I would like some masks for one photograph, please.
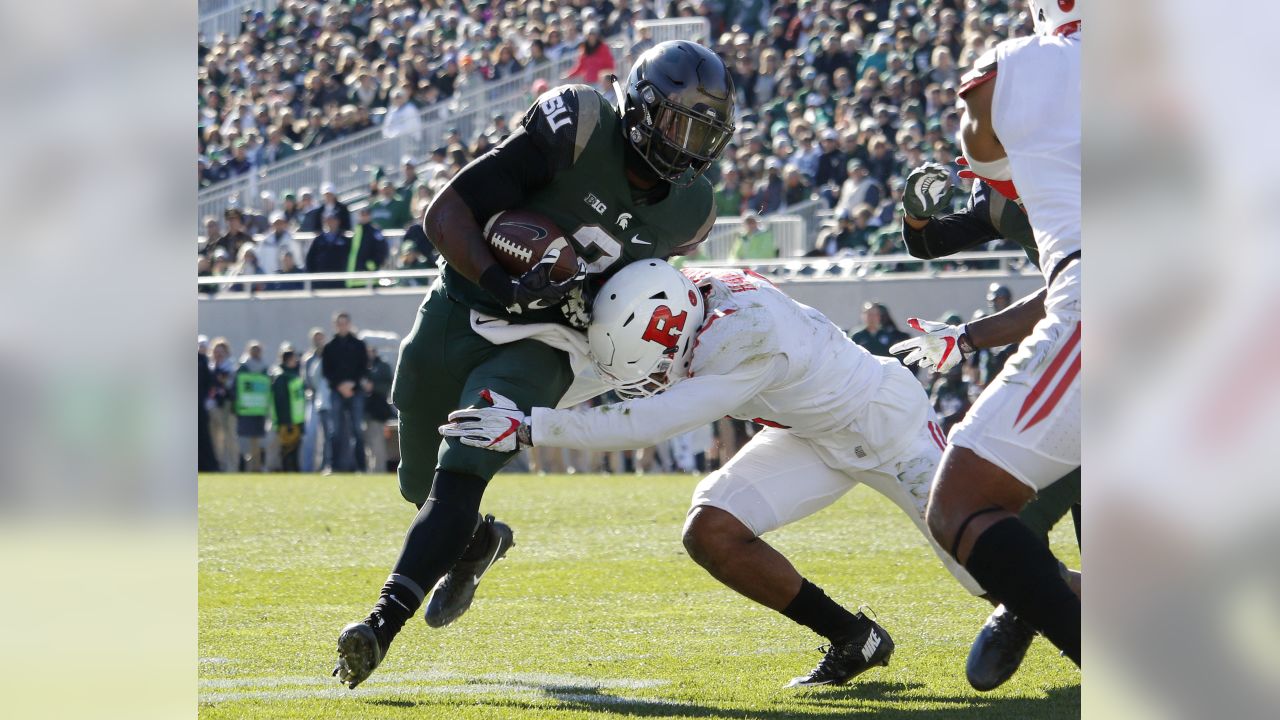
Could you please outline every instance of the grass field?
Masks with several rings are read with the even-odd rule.
[[[685,556],[678,535],[695,479],[688,476],[499,476],[488,490],[484,509],[513,524],[517,545],[487,576],[469,613],[450,627],[434,631],[419,619],[410,622],[372,678],[352,692],[331,679],[336,633],[345,623],[364,617],[388,573],[414,509],[398,496],[394,476],[294,476],[201,476],[199,483],[199,716],[207,718],[715,718],[778,720],[785,718],[988,719],[1076,718],[1080,711],[1080,672],[1046,642],[1038,638],[1018,675],[996,693],[976,694],[964,681],[964,655],[990,606],[968,595],[947,575],[910,522],[877,493],[860,487],[831,508],[768,537],[807,576],[848,607],[869,604],[898,646],[889,668],[875,668],[847,687],[799,693],[781,687],[816,664],[821,638],[721,586]],[[1075,567],[1079,561],[1068,522],[1054,531],[1054,552]]]

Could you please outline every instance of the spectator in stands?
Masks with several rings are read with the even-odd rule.
[[[368,356],[365,343],[351,333],[350,315],[341,311],[334,318],[335,335],[324,347],[322,358],[322,371],[331,389],[330,402],[334,432],[333,455],[333,470],[341,472],[363,471],[363,442],[364,394],[358,391],[362,380],[367,376]]]
[[[301,209],[294,192],[285,192],[282,197],[282,206],[281,211],[284,215],[287,222],[290,227],[294,227],[298,226],[301,220]]]
[[[379,182],[377,195],[370,199],[369,209],[372,222],[378,227],[384,229],[395,229],[402,228],[410,222],[409,196],[398,193],[392,181],[388,179],[384,179]]]
[[[839,146],[839,133],[833,128],[827,128],[821,132],[820,153],[816,159],[816,169],[812,171],[813,183],[815,187],[822,188],[828,186],[840,187],[844,182],[847,176],[847,158]],[[833,191],[828,195],[834,195]]]
[[[388,245],[382,232],[372,221],[370,210],[367,206],[357,211],[357,224],[353,234],[346,268],[347,272],[365,272],[379,270],[386,261],[388,254]],[[352,279],[346,281],[347,287],[364,287],[376,282],[372,280]]]
[[[748,210],[762,215],[774,213],[782,208],[784,203],[784,188],[781,173],[781,164],[778,158],[770,156],[765,160],[764,165],[767,174],[756,186],[756,191],[748,202]]]
[[[267,374],[267,366],[262,357],[262,346],[257,340],[251,340],[235,374],[233,391],[240,462],[231,471],[263,472],[264,466],[264,440],[266,433],[266,420],[270,396],[270,380]]]
[[[199,241],[203,253],[210,254],[217,245],[217,242],[222,234],[221,227],[217,219],[212,216],[206,216],[204,220],[205,233]]]
[[[797,205],[812,199],[812,189],[805,178],[794,165],[788,165],[783,174],[783,195],[784,207]]]
[[[425,246],[416,241],[406,239],[401,244],[396,269],[403,270],[425,270],[435,268],[435,262],[431,253],[423,251],[423,247],[430,248],[429,243]],[[419,286],[431,284],[429,280],[421,278],[409,278],[401,281],[403,285],[414,286]]]
[[[338,218],[338,229],[344,233],[352,228],[349,208],[337,198],[334,185],[330,181],[321,185],[322,203],[307,212],[301,226],[302,232],[320,232],[328,226],[322,221],[332,216]]]
[[[730,261],[747,260],[771,260],[777,258],[779,254],[772,232],[761,228],[759,219],[755,214],[749,213],[743,217],[743,230],[737,235],[729,256]]]
[[[307,399],[307,410],[304,426],[300,466],[303,473],[317,470],[316,455],[319,448],[321,456],[319,467],[326,474],[331,471],[331,443],[332,431],[329,411],[330,389],[322,371],[322,357],[326,339],[324,332],[317,326],[310,331],[312,347],[302,359],[301,367]]]
[[[279,451],[282,472],[300,472],[299,454],[305,419],[305,394],[304,381],[299,372],[299,360],[291,344],[286,343],[281,346],[279,365],[274,371],[271,383],[272,419]]]
[[[282,211],[274,211],[270,218],[270,227],[258,244],[258,264],[263,274],[275,274],[283,270],[282,256],[287,253],[291,254],[295,258],[302,257],[300,246],[292,236],[287,219]]]
[[[391,95],[391,105],[388,109],[382,125],[382,135],[387,138],[402,137],[414,141],[420,139],[422,130],[422,124],[418,108],[410,99],[408,91],[401,87],[395,89]]]
[[[593,22],[585,25],[585,38],[578,47],[578,55],[575,64],[566,74],[566,80],[576,80],[594,86],[600,83],[602,75],[615,69],[614,59],[608,44],[603,40],[599,25]]]
[[[853,341],[875,356],[891,357],[888,348],[892,345],[907,338],[907,334],[898,329],[884,304],[870,301],[864,304],[863,313],[864,326],[850,336]]]
[[[387,450],[386,423],[394,417],[394,411],[389,401],[394,373],[392,367],[379,356],[376,346],[367,342],[368,356],[368,374],[361,382],[361,389],[365,396],[365,422],[364,441],[369,457],[369,467],[372,472],[382,473],[388,470],[387,464],[388,454]]]
[[[849,175],[843,185],[838,206],[842,208],[852,208],[864,205],[872,207],[879,205],[882,193],[878,182],[874,179],[862,161],[854,159],[848,163]]]
[[[270,228],[270,215],[275,209],[274,195],[271,191],[265,190],[260,193],[257,206],[248,210],[244,217],[244,225],[246,232],[254,236],[268,232]]]
[[[293,252],[286,250],[280,254],[280,266],[278,274],[281,279],[268,285],[267,289],[275,291],[296,291],[303,290],[305,285],[301,280],[287,279],[283,276],[302,274],[303,270],[295,264]]]
[[[745,200],[741,187],[741,174],[735,165],[727,165],[722,171],[721,182],[715,187],[714,196],[717,213],[719,217],[734,217],[742,214]]]
[[[524,68],[517,58],[514,45],[508,41],[500,45],[493,55],[491,62],[491,79],[496,80],[507,78],[519,73]]]
[[[250,242],[241,246],[237,262],[227,275],[234,276],[248,276],[263,275],[262,270],[258,262],[258,256],[256,243]],[[258,291],[264,289],[265,283],[258,282],[247,285],[236,283],[227,288],[232,291],[245,291],[249,290]]]
[[[241,249],[246,244],[252,244],[253,238],[245,230],[243,226],[243,212],[238,208],[230,208],[223,213],[227,231],[214,243],[213,248],[206,248],[207,252],[219,248],[225,251],[229,257],[239,258]]]
[[[268,141],[260,148],[258,161],[260,165],[269,165],[286,159],[296,152],[295,146],[287,139],[281,126],[273,126],[268,131]]]
[[[818,241],[819,254],[827,256],[852,253],[861,255],[867,253],[868,247],[865,230],[860,230],[857,226],[853,211],[848,208],[842,208],[837,211],[836,218],[836,226],[821,234]]]
[[[352,251],[352,237],[341,229],[339,216],[334,214],[324,217],[324,229],[312,242],[306,256],[305,266],[310,273],[344,272],[348,270],[347,264]],[[313,287],[317,289],[343,287],[342,281],[326,280],[312,283]]]
[[[408,155],[404,155],[401,159],[401,166],[402,176],[397,191],[402,197],[409,197],[417,184],[422,181],[413,160],[412,156]]]

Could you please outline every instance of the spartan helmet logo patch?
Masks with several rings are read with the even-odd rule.
[[[633,126],[630,131],[630,137],[631,141],[637,144],[643,141],[643,137],[638,127],[639,126]]]
[[[619,227],[624,230],[627,229],[630,218],[631,220],[632,214],[623,212],[617,218],[616,222]]]

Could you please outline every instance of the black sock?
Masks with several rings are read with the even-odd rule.
[[[965,567],[980,584],[1007,606],[1010,611],[1033,626],[1079,666],[1081,649],[1081,602],[1060,575],[1058,562],[1044,542],[1040,540],[1022,523],[1013,516],[994,524],[980,535],[975,542]]]
[[[477,518],[477,525],[460,559],[466,561],[473,561],[485,556],[490,551],[493,539],[488,527],[482,516]]]
[[[1077,503],[1072,506],[1071,510],[1076,534],[1078,547],[1081,546],[1081,503]]]
[[[470,541],[475,530],[478,510],[487,481],[479,477],[441,470],[436,473],[429,497],[417,514],[406,536],[401,553],[393,569],[392,578],[401,577],[416,585],[419,591],[428,591],[457,561]]]
[[[382,622],[372,622],[373,626],[384,654],[391,641],[409,618],[413,617],[425,598],[425,591],[414,581],[409,578],[393,573],[385,583],[371,614],[381,618]]]
[[[859,618],[828,597],[823,590],[806,579],[802,579],[800,591],[782,612],[783,615],[797,623],[805,626],[835,643],[840,643],[850,640],[867,627],[870,622],[865,618]]]

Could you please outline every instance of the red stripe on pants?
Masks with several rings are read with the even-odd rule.
[[[1015,420],[1015,425],[1020,421],[1044,392],[1059,368],[1071,354],[1079,342],[1081,335],[1081,324],[1078,322],[1072,335],[1066,344],[1052,361],[1042,377],[1024,401]]]

